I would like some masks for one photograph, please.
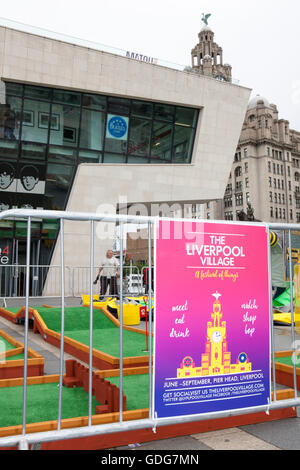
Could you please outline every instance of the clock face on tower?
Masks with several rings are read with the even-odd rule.
[[[211,338],[213,342],[217,344],[218,343],[222,340],[222,335],[220,331],[216,330],[217,331],[214,331]]]

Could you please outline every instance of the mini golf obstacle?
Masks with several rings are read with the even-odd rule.
[[[1,346],[0,359],[0,379],[23,377],[24,373],[24,345],[0,329],[0,342]],[[39,354],[30,348],[28,348],[27,371],[28,376],[42,376],[44,373],[44,358]]]
[[[123,324],[128,326],[133,325],[138,326],[141,320],[147,320],[149,317],[149,301],[147,296],[131,297],[133,296],[127,296],[123,298]],[[118,298],[114,297],[108,297],[100,301],[100,295],[93,295],[93,305],[97,307],[103,307],[116,318],[119,319],[120,317],[120,303]],[[90,295],[82,295],[81,300],[83,306],[90,307]],[[153,316],[154,306],[152,306],[152,318]]]
[[[112,369],[120,367],[119,350],[120,322],[103,307],[99,307],[94,305],[93,351],[93,366],[99,369]],[[65,309],[64,351],[83,362],[89,364],[89,319],[90,309],[86,307],[71,307]],[[39,307],[37,308],[29,308],[29,324],[35,333],[39,333],[45,341],[60,349],[61,333],[61,308]],[[124,367],[132,367],[147,366],[149,362],[147,351],[147,346],[148,340],[146,331],[125,325],[123,331],[124,344],[123,342]],[[0,309],[0,315],[17,324],[24,324],[25,306],[20,309],[12,311],[5,309]]]
[[[299,352],[294,354],[291,350],[283,351],[275,352],[275,364],[276,382],[282,385],[290,387],[294,387],[294,381],[296,381],[297,390],[300,390],[300,357]],[[294,369],[294,361],[296,366]]]
[[[57,425],[57,406],[59,375],[31,377],[27,378],[27,391],[28,401],[26,427],[28,432],[38,432],[56,429]],[[62,429],[87,425],[89,381],[89,372],[88,368],[74,360],[67,360],[66,365],[66,373],[63,377],[63,388]],[[0,415],[0,437],[20,434],[22,430],[22,412],[23,378],[11,379],[0,380],[0,406],[2,411]],[[94,421],[98,424],[114,421],[114,414],[119,411],[119,401],[120,391],[118,387],[93,371],[92,409]],[[126,410],[126,398],[123,394],[123,409]]]

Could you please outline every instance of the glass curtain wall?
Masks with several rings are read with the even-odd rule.
[[[122,98],[5,82],[5,97],[0,104],[0,211],[12,208],[41,208],[53,210],[65,210],[69,193],[78,163],[84,162],[100,164],[190,164],[198,118],[198,110],[189,108]],[[45,221],[34,228],[33,236],[42,241],[41,256],[40,262],[47,264],[49,260],[49,254],[57,234],[57,227],[53,221]],[[25,227],[23,222],[7,222],[1,226],[0,238],[26,237]]]

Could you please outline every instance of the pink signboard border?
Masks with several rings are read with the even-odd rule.
[[[158,369],[157,364],[157,320],[155,312],[153,330],[154,334],[153,349],[153,369],[152,392],[152,401],[151,408],[153,420],[162,420],[175,417],[193,417],[198,416],[200,417],[216,415],[221,415],[227,412],[236,412],[248,409],[263,409],[267,410],[271,399],[271,344],[272,340],[271,335],[271,324],[272,314],[271,310],[272,302],[271,269],[270,260],[270,249],[268,245],[269,235],[269,229],[267,224],[261,223],[243,223],[228,221],[214,221],[187,219],[181,219],[157,218],[154,227],[154,262],[155,266],[154,281],[154,308],[156,313],[158,308],[157,287],[157,273],[158,237],[161,225],[165,222],[172,224],[187,224],[215,227],[222,226],[227,228],[231,227],[237,230],[241,227],[242,229],[259,227],[264,230],[266,235],[265,256],[266,263],[265,267],[267,274],[266,282],[268,287],[268,295],[265,295],[265,300],[268,305],[268,318],[265,322],[267,329],[265,336],[268,341],[268,367],[265,367],[264,372],[266,375],[265,383],[266,387],[265,392],[266,401],[261,404],[252,403],[241,406],[226,407],[223,409],[207,409],[203,411],[199,410],[195,411],[195,407],[190,407],[192,411],[175,412],[165,415],[160,413],[157,406],[156,391],[158,381],[157,376]],[[250,362],[247,356],[241,351],[239,358],[241,361]],[[215,309],[214,302],[214,298],[218,301],[218,297],[213,297],[218,292],[216,288],[216,292],[212,293],[212,311]],[[189,361],[189,357],[187,354],[187,365],[190,366]],[[200,365],[194,363],[193,366]],[[183,386],[182,391],[186,390]],[[182,360],[181,366],[184,365]]]

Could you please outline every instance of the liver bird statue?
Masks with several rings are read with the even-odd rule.
[[[202,15],[202,20],[205,24],[207,27],[208,23],[208,18],[212,15],[210,14],[206,14],[202,13],[203,17]]]

